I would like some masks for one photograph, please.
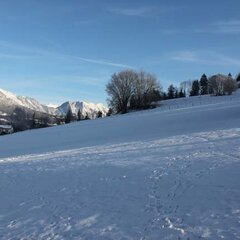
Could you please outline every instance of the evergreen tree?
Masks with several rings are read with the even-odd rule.
[[[102,111],[98,111],[97,116],[97,118],[102,118],[103,116],[103,115]]]
[[[73,120],[73,114],[71,110],[72,109],[69,109],[66,115],[65,119],[65,123],[67,124],[72,122]]]
[[[174,95],[176,95],[173,97],[178,98],[179,97],[179,93],[177,89],[176,88],[175,93]]]
[[[31,128],[35,128],[36,126],[36,116],[35,111],[32,116],[32,121]]]
[[[178,96],[180,98],[186,97],[186,95],[185,90],[184,92],[182,88],[181,88],[179,93]]]
[[[89,113],[86,113],[85,120],[89,120],[90,118],[88,114]]]
[[[167,100],[168,98],[167,92],[166,94],[164,91],[163,96],[163,100]]]
[[[240,88],[240,73],[239,73],[236,78],[238,88]]]
[[[208,80],[206,75],[204,74],[203,74],[200,80],[200,93],[201,95],[205,95],[208,94]]]
[[[41,116],[41,122],[40,126],[41,128],[48,127],[50,122],[49,116],[44,114],[44,115]]]
[[[229,72],[228,77],[231,77],[232,79],[232,74],[230,73]]]
[[[83,116],[81,110],[79,108],[77,116],[77,121],[79,121],[83,119]]]
[[[158,90],[153,90],[152,95],[152,101],[158,101],[162,100],[162,92],[161,94],[160,90],[156,89]]]
[[[168,97],[169,99],[173,99],[175,95],[175,91],[176,91],[175,87],[171,84],[168,89]]]
[[[236,78],[236,81],[239,82],[240,82],[240,73],[239,73]]]
[[[113,112],[112,108],[109,108],[109,109],[106,116],[110,116],[114,113]]]
[[[199,81],[198,80],[194,80],[192,84],[192,89],[190,93],[190,96],[195,96],[199,95],[199,89],[200,89],[199,85]]]

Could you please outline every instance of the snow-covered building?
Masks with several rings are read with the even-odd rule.
[[[0,135],[5,134],[10,134],[14,132],[12,131],[14,131],[12,126],[10,125],[0,125]]]

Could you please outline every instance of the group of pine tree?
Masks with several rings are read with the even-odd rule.
[[[88,120],[90,120],[91,119],[88,113],[85,114],[85,116],[79,108],[77,115],[73,114],[72,110],[71,109],[70,107],[65,117],[64,122],[66,124],[77,121]],[[93,118],[101,118],[105,116],[102,111],[99,111],[95,114],[97,115]],[[112,110],[110,107],[106,115],[107,116],[111,116],[112,114]]]
[[[180,84],[180,88],[175,87],[172,83],[167,90],[167,92],[163,92],[162,97],[163,100],[171,99],[176,98],[180,98],[188,96],[192,96],[205,95],[209,94],[217,96],[226,95],[230,95],[238,88],[240,88],[240,75],[239,73],[235,80],[231,74],[230,72],[227,76],[220,74],[215,75],[208,78],[205,73],[201,76],[200,80],[196,80],[183,82]]]
[[[90,118],[87,112],[85,115],[85,117],[80,109],[79,108],[77,115],[73,114],[71,109],[69,109],[65,117],[65,122],[66,124],[76,121],[89,120]],[[103,116],[103,115],[102,111],[98,111],[96,117],[97,118],[102,118]]]

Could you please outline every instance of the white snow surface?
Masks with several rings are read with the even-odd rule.
[[[12,126],[10,125],[0,125],[0,128],[5,129],[12,129]]]
[[[0,239],[118,239],[137,239],[141,240],[158,239],[240,239],[240,97],[238,93],[233,96],[214,98],[207,97],[186,99],[178,101],[166,101],[164,106],[156,109],[100,119],[79,122],[67,125],[44,129],[27,131],[11,135],[0,137]]]

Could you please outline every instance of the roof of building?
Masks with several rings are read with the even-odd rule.
[[[0,125],[0,128],[3,129],[11,129],[14,128],[10,125]]]

